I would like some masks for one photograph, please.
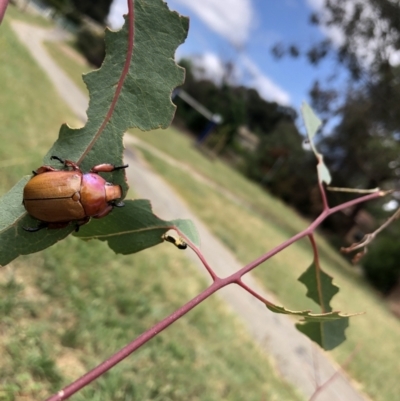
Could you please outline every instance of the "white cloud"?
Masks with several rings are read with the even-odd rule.
[[[267,100],[272,101],[285,105],[290,105],[290,95],[276,84],[262,72],[259,68],[248,56],[242,55],[241,58],[241,62],[248,76],[247,82],[247,86],[252,87],[257,90],[262,97]]]
[[[226,39],[234,45],[239,47],[243,46],[249,37],[251,27],[254,20],[254,13],[251,0],[204,0],[200,1],[192,0],[174,0],[192,10],[210,29],[211,29]]]
[[[252,5],[251,0],[204,0],[200,1],[188,0],[173,0],[192,10],[211,29],[229,41],[234,45],[240,47],[244,45],[250,34],[250,30],[255,17]],[[234,82],[242,82],[242,77],[246,78],[244,84],[257,90],[264,99],[286,105],[290,104],[290,95],[276,84],[269,78],[246,56],[242,55],[239,62],[235,66],[231,76]],[[207,52],[201,55],[191,57],[196,67],[202,70],[197,72],[198,77],[211,80],[217,84],[221,83],[225,73],[225,66],[223,61],[215,53]],[[110,13],[108,19],[110,25],[114,30],[122,26],[123,20],[122,15],[127,12],[126,0],[114,0],[111,6]]]
[[[181,4],[189,9],[194,13],[212,30],[226,39],[235,46],[242,47],[250,36],[250,30],[255,18],[251,0],[204,0],[200,1],[192,0],[173,0],[177,3]],[[122,15],[127,13],[127,7],[126,0],[113,0],[108,18],[109,25],[114,29],[120,28],[123,23]]]
[[[261,71],[251,59],[246,56],[242,55],[239,62],[235,66],[231,76],[233,84],[242,83],[257,90],[261,97],[269,101],[275,101],[286,106],[290,104],[290,95],[276,84]],[[214,53],[208,52],[201,55],[192,56],[191,59],[195,67],[194,73],[197,78],[204,79],[208,79],[219,85],[222,81],[226,72],[224,62]]]
[[[123,15],[128,13],[128,9],[126,0],[113,0],[107,20],[108,23],[112,29],[118,29],[122,26],[124,22]]]
[[[199,55],[192,56],[191,59],[195,68],[193,72],[197,79],[205,79],[210,80],[214,82],[219,85],[222,81],[225,73],[224,65],[221,59],[215,54],[210,52],[206,52],[206,53]]]

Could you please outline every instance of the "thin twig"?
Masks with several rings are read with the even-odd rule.
[[[369,189],[360,189],[352,188],[334,187],[329,186],[328,185],[327,190],[335,192],[355,193],[361,194],[365,194],[372,193],[380,191],[380,189],[379,188]]]
[[[0,24],[1,24],[5,14],[9,1],[10,0],[0,0]]]
[[[392,216],[387,219],[385,223],[384,223],[377,229],[374,232],[366,234],[359,242],[353,244],[348,247],[342,247],[340,251],[346,254],[358,249],[363,249],[363,252],[357,254],[353,260],[353,262],[358,261],[366,252],[366,248],[376,237],[376,236],[386,228],[394,221],[400,217],[400,207]]]
[[[263,303],[268,306],[274,307],[275,305],[270,302],[262,296],[256,292],[248,286],[241,280],[243,279],[239,279],[236,281],[236,285],[237,284],[248,292],[257,299],[261,301]]]
[[[219,278],[207,261],[203,255],[198,247],[194,244],[191,241],[187,236],[176,227],[170,227],[173,229],[184,239],[187,244],[196,254],[210,275],[213,281],[215,281]]]
[[[342,365],[341,366],[332,376],[321,385],[317,386],[316,390],[315,391],[312,395],[309,401],[315,401],[316,397],[324,390],[335,380],[336,380],[341,372],[342,371],[347,367],[354,358],[359,351],[361,346],[357,346]]]
[[[324,187],[323,182],[320,181],[320,177],[318,177],[318,183],[321,196],[323,203],[323,210],[329,210],[329,206],[326,194]],[[319,160],[319,163],[323,161]]]
[[[262,302],[268,304],[269,302],[264,299],[246,286],[241,280],[242,276],[255,268],[268,259],[299,239],[311,234],[322,221],[331,214],[337,211],[353,205],[377,198],[381,196],[379,192],[367,195],[340,205],[328,210],[324,210],[318,218],[307,228],[290,239],[226,278],[221,278],[215,277],[214,282],[197,296],[173,313],[145,332],[107,360],[56,394],[45,401],[62,401],[68,398],[86,386],[120,362],[188,312],[220,289],[230,284],[236,283],[245,288],[255,296]],[[204,261],[206,260],[201,256]]]

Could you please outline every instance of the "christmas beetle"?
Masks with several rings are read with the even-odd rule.
[[[129,165],[117,166],[110,164],[102,164],[92,167],[88,173],[83,173],[77,164],[69,160],[65,160],[53,155],[50,160],[56,159],[70,170],[61,170],[45,165],[33,172],[33,176],[24,187],[23,196],[23,204],[27,212],[33,217],[40,221],[38,227],[22,227],[27,231],[34,232],[44,228],[64,228],[72,222],[76,223],[76,231],[92,217],[101,218],[109,214],[114,207],[124,206],[123,202],[117,200],[123,196],[121,186],[106,182],[98,173],[103,172],[110,172],[128,167]]]

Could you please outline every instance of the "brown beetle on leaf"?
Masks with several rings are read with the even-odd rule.
[[[102,164],[95,166],[87,173],[83,173],[77,164],[71,161],[62,159],[56,156],[50,157],[59,161],[72,170],[59,170],[47,165],[41,167],[33,172],[33,176],[24,187],[23,196],[23,203],[25,208],[30,215],[40,221],[39,227],[23,227],[27,231],[33,232],[45,228],[63,228],[72,222],[76,223],[76,232],[81,225],[88,223],[91,217],[100,218],[109,214],[113,208],[124,206],[123,202],[117,200],[123,196],[121,186],[106,182],[98,173],[103,172],[110,172],[128,167],[127,165],[117,167],[111,164]]]

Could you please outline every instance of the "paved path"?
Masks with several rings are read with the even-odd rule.
[[[266,307],[239,287],[231,286],[219,292],[219,296],[240,316],[253,337],[273,360],[276,367],[283,377],[293,384],[309,399],[316,387],[315,382],[314,366],[318,366],[318,375],[321,384],[333,375],[339,368],[321,351],[295,329],[293,320],[283,315],[272,314]],[[153,172],[134,147],[138,140],[126,134],[125,141],[127,147],[125,158],[130,167],[127,171],[128,180],[140,197],[150,199],[156,214],[165,219],[188,218],[194,221],[200,233],[202,244],[202,250],[206,258],[220,276],[227,276],[242,267],[232,254],[207,228],[190,210],[189,206],[174,192],[162,178]],[[54,62],[47,53],[42,43],[44,39],[56,40],[54,32],[13,21],[12,26],[20,39],[27,47],[37,62],[46,72],[60,95],[82,121],[86,120],[85,111],[89,102],[86,97]],[[358,394],[344,374],[339,374],[335,381],[317,396],[316,401],[364,401],[368,399]],[[272,295],[268,294],[249,275],[244,281],[257,291],[273,301]],[[185,253],[200,265],[189,250]],[[193,179],[202,179],[195,175]],[[158,152],[158,156],[164,156]]]

